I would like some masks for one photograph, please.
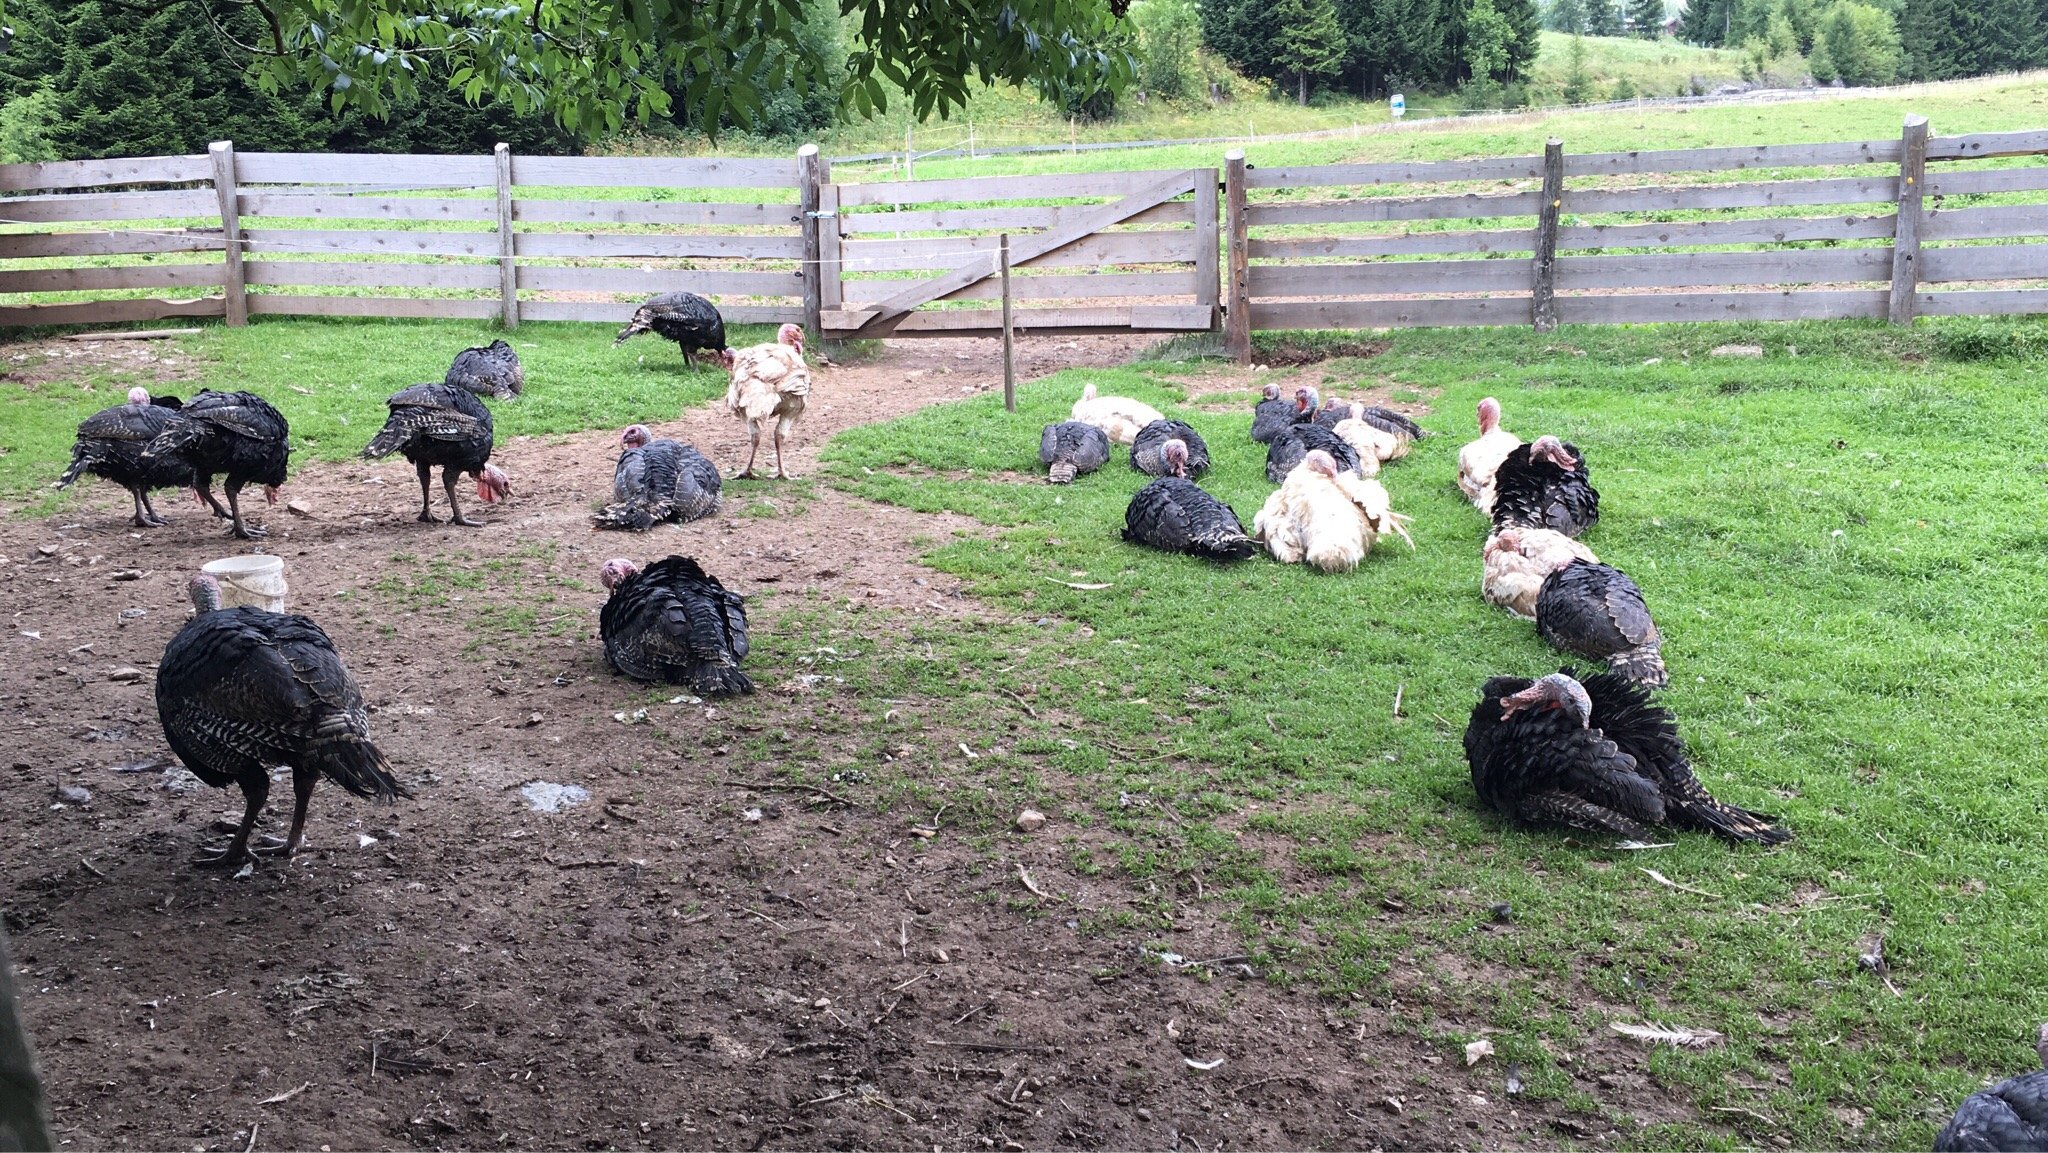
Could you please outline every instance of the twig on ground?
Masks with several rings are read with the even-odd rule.
[[[1084,591],[1096,591],[1112,588],[1112,584],[1104,583],[1078,583],[1061,580],[1047,576],[1043,578],[1053,583],[1073,589]]]
[[[1647,875],[1654,881],[1664,886],[1717,900],[1721,899],[1718,895],[1698,888],[1672,881],[1657,870],[1639,866],[1639,870]]]
[[[899,919],[899,950],[902,958],[907,960],[908,924],[908,919]]]
[[[755,909],[749,908],[747,911],[752,915],[774,926],[784,932],[789,932],[789,927]]]
[[[1392,705],[1391,718],[1398,721],[1401,716],[1401,709],[1402,701],[1405,690],[1405,683],[1397,685],[1397,691]]]
[[[848,808],[860,808],[861,806],[821,787],[797,783],[771,782],[759,782],[732,780],[725,780],[720,783],[730,786],[751,788],[765,790],[798,791],[807,792],[823,797]]]
[[[893,987],[888,991],[893,992],[898,992],[932,975],[930,971],[926,971]]]
[[[1021,863],[1016,866],[1019,879],[1026,889],[1034,895],[1042,899],[1051,900],[1051,896],[1038,887],[1028,870]]]
[[[260,1129],[260,1121],[252,1123],[250,1130],[249,1139],[244,1151],[244,1153],[252,1153],[256,1146],[258,1133]]]
[[[90,342],[161,339],[179,336],[198,335],[201,330],[197,328],[173,328],[118,332],[102,332],[70,334],[59,338],[70,342]]]
[[[1736,1106],[1714,1106],[1709,1109],[1716,1112],[1745,1114],[1774,1128],[1778,1127],[1775,1121],[1764,1115],[1747,1108]]]
[[[930,1046],[981,1051],[1008,1052],[1057,1053],[1056,1048],[1049,1046],[995,1043],[991,1042],[960,1042],[926,1039],[922,1043]]]
[[[822,1097],[802,1102],[798,1107],[803,1108],[830,1102],[853,1095],[856,1090],[848,1089]]]
[[[309,1081],[294,1089],[288,1090],[257,1102],[258,1105],[268,1105],[286,1103],[306,1091],[313,1084]]]
[[[964,1014],[954,1020],[952,1024],[956,1026],[966,1021],[981,1012],[990,1007],[989,1003],[983,1003],[977,1005]]]
[[[1038,719],[1038,714],[1025,698],[1016,692],[1003,686],[996,686],[997,690],[1015,700],[1026,712],[1033,719]]]
[[[602,859],[594,859],[575,861],[557,861],[550,857],[543,857],[546,862],[560,869],[576,869],[606,867],[619,867],[627,865],[632,862]]]
[[[80,863],[85,870],[95,876],[104,879],[106,874],[96,867],[87,859],[81,858]]]

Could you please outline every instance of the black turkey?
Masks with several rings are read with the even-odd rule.
[[[267,503],[277,503],[277,488],[284,482],[289,451],[289,427],[284,417],[264,399],[245,391],[227,393],[205,390],[178,410],[159,435],[143,450],[144,463],[178,454],[192,466],[194,487],[217,515],[232,520],[232,535],[243,540],[265,535],[267,530],[248,528],[240,514],[238,496],[243,487],[253,482],[263,486]],[[213,475],[224,474],[228,507],[224,509],[211,494]]]
[[[717,467],[694,447],[669,439],[653,439],[649,428],[636,424],[622,431],[620,442],[624,450],[615,467],[613,503],[594,515],[596,527],[644,531],[663,521],[691,522],[711,515],[719,508],[722,479]]]
[[[1638,586],[1624,573],[1609,565],[1581,559],[1570,559],[1544,579],[1535,606],[1538,631],[1548,643],[1574,655],[1605,662],[1613,672],[1631,681],[1654,687],[1666,685],[1669,676],[1661,655],[1661,637]]]
[[[614,342],[615,347],[638,334],[649,331],[678,344],[688,366],[695,368],[694,353],[698,351],[722,352],[728,348],[723,320],[716,307],[702,296],[687,291],[656,295],[637,310],[626,328],[619,333]]]
[[[472,347],[457,354],[444,380],[445,384],[461,388],[473,394],[505,401],[522,393],[524,381],[523,368],[516,352],[506,341],[499,339],[486,346]]]
[[[386,423],[361,454],[365,459],[379,459],[398,451],[415,465],[422,492],[420,522],[439,523],[431,510],[431,468],[439,466],[454,525],[478,526],[482,523],[463,514],[456,495],[456,478],[463,473],[474,475],[478,499],[493,504],[509,492],[509,480],[504,472],[488,462],[494,447],[493,419],[488,409],[469,390],[449,384],[429,384],[404,389],[386,399],[390,412]]]
[[[2048,1024],[2042,1025],[2035,1048],[2044,1068],[2017,1076],[1969,1096],[1936,1138],[1932,1148],[1938,1153],[2048,1153]]]
[[[1046,425],[1042,431],[1039,458],[1048,468],[1048,480],[1055,484],[1071,483],[1077,476],[1094,472],[1107,462],[1110,451],[1110,443],[1107,435],[1098,427],[1083,422],[1070,420]]]
[[[233,866],[248,858],[251,833],[269,793],[271,766],[291,766],[296,803],[289,835],[282,842],[269,837],[261,850],[291,855],[302,843],[308,803],[317,780],[323,775],[359,797],[389,800],[410,794],[393,778],[386,758],[370,740],[363,696],[319,625],[304,617],[248,607],[219,608],[219,588],[212,575],[200,574],[189,587],[198,614],[173,637],[162,656],[156,683],[156,702],[164,733],[173,752],[201,780],[215,789],[237,784],[245,796],[246,811],[230,844],[201,858],[203,863]]]
[[[194,482],[193,468],[181,453],[172,452],[144,460],[144,450],[164,430],[181,404],[176,397],[151,397],[145,388],[130,388],[127,403],[100,410],[79,424],[69,467],[54,486],[59,489],[68,488],[83,474],[95,475],[122,485],[131,495],[134,505],[133,524],[138,527],[161,526],[167,522],[155,512],[149,493],[154,489],[191,486]]]
[[[1265,475],[1273,483],[1283,483],[1286,477],[1310,451],[1323,451],[1329,453],[1340,469],[1353,471],[1362,476],[1374,475],[1364,465],[1356,448],[1329,430],[1313,423],[1298,423],[1291,426],[1269,444]]]
[[[608,662],[618,671],[637,680],[685,684],[701,696],[709,697],[753,692],[753,683],[738,667],[750,648],[743,598],[731,592],[690,558],[672,555],[641,570],[630,560],[614,559],[601,566],[601,581],[611,593],[600,614],[600,630]]]
[[[1776,844],[1791,838],[1771,817],[1722,803],[1708,794],[1693,772],[1672,715],[1639,686],[1609,672],[1581,678],[1566,670],[1535,680],[1499,676],[1486,681],[1463,738],[1475,790],[1486,805],[1523,824],[1572,828],[1647,842],[1650,826],[1665,825],[1712,832],[1732,840]]]
[[[1247,535],[1234,511],[1191,481],[1173,476],[1162,476],[1151,481],[1134,495],[1127,508],[1123,539],[1170,552],[1187,554],[1214,560],[1241,560],[1257,554],[1260,546]]]
[[[1262,391],[1262,398],[1255,406],[1251,434],[1252,440],[1257,443],[1269,443],[1297,422],[1297,403],[1281,398],[1281,387],[1276,384],[1267,384]]]
[[[1587,465],[1576,447],[1553,436],[1544,436],[1509,452],[1494,474],[1493,524],[1496,530],[1507,527],[1547,528],[1577,539],[1599,520],[1599,494],[1590,483]]]
[[[1178,420],[1162,419],[1149,423],[1139,430],[1132,444],[1129,459],[1133,469],[1151,476],[1172,475],[1190,479],[1199,477],[1210,468],[1210,459],[1205,441],[1192,427]]]

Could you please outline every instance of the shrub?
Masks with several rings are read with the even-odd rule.
[[[1191,0],[1145,0],[1130,11],[1130,20],[1138,32],[1141,86],[1152,95],[1169,100],[1183,100],[1200,94],[1204,88],[1203,71],[1198,55],[1201,45],[1200,14]]]
[[[56,93],[47,88],[39,88],[31,93],[9,100],[0,109],[0,163],[25,163],[59,159],[60,155],[49,136],[58,116]]]
[[[1888,11],[1851,0],[1838,0],[1822,13],[1817,23],[1810,63],[1815,77],[1823,82],[1839,81],[1849,85],[1885,85],[1898,80],[1905,56],[1895,21]]]

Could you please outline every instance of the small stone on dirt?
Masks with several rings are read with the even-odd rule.
[[[1711,356],[1720,357],[1762,358],[1766,352],[1760,345],[1739,343],[1732,343],[1718,346],[1709,351]]]
[[[741,818],[743,822],[750,823],[759,823],[763,818],[763,812],[758,808],[748,808],[741,813]]]
[[[45,557],[57,555],[60,550],[60,546],[52,544],[38,546],[38,553]]]
[[[289,513],[302,517],[312,517],[312,508],[309,503],[301,499],[295,499],[287,502],[285,507]]]
[[[1015,820],[1015,825],[1019,830],[1027,833],[1035,831],[1046,823],[1046,817],[1041,813],[1032,809],[1025,809],[1019,813]]]
[[[130,683],[140,681],[144,675],[141,669],[129,666],[123,666],[111,670],[108,674],[108,679],[113,682]]]
[[[930,950],[929,955],[932,962],[936,964],[946,964],[950,962],[950,954],[943,948],[935,947]]]
[[[1494,1054],[1494,1048],[1490,1040],[1482,1039],[1464,1045],[1465,1062],[1468,1067],[1475,1065],[1481,1060]]]
[[[140,580],[146,575],[143,570],[135,569],[121,569],[110,574],[109,579],[116,582],[127,582]]]

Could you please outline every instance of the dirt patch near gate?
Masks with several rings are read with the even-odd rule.
[[[179,503],[166,530],[130,531],[121,494],[101,485],[61,520],[0,522],[9,626],[0,640],[1,893],[62,1139],[79,1148],[693,1147],[1524,1147],[1611,1132],[1606,1119],[1502,1096],[1497,1068],[1459,1069],[1454,1052],[1370,1005],[1337,1006],[1241,969],[1239,936],[1201,895],[1130,881],[1087,862],[1116,859],[1114,834],[1060,817],[1087,790],[1011,753],[1022,711],[858,694],[833,674],[848,661],[916,658],[922,631],[991,611],[915,560],[922,543],[979,525],[870,505],[808,481],[736,485],[717,519],[639,536],[592,533],[587,513],[608,491],[614,432],[507,443],[518,495],[474,530],[415,524],[417,487],[404,464],[314,464],[288,486],[312,516],[266,511],[300,609],[320,619],[366,689],[377,738],[418,798],[381,809],[324,786],[314,797],[309,851],[238,881],[185,864],[236,797],[157,770],[121,772],[165,753],[149,687],[153,662],[185,616],[181,585],[197,563],[235,550],[214,521]],[[743,593],[775,664],[753,663],[758,695],[710,704],[612,677],[594,641],[601,559],[691,553]],[[789,465],[806,477],[831,432],[1000,385],[989,341],[891,342],[875,360],[824,370]],[[709,405],[655,426],[731,464],[745,449],[740,427]],[[1129,346],[1107,341],[1032,341],[1027,370],[1122,361]],[[1027,775],[1051,824],[1029,836],[1008,825],[1010,798]],[[583,791],[581,803],[544,813],[524,793],[537,783]],[[58,785],[89,788],[89,803],[59,803]],[[833,795],[783,787],[797,774]]]

